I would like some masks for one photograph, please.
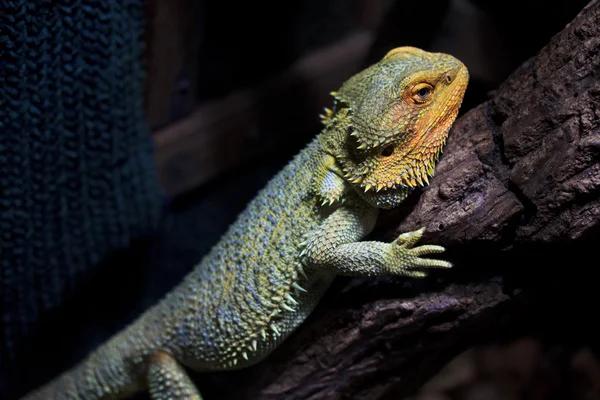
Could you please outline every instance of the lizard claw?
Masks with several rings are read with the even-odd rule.
[[[420,229],[413,231],[400,234],[394,242],[399,245],[403,245],[409,248],[413,247],[416,243],[420,240],[424,233],[426,228],[422,226]]]
[[[444,247],[437,245],[426,245],[415,247],[414,246],[423,235],[425,231],[425,226],[417,230],[401,234],[391,245],[390,272],[396,274],[418,278],[427,276],[427,272],[421,269],[444,269],[454,266],[448,261],[421,257],[431,254],[441,253],[445,251]]]

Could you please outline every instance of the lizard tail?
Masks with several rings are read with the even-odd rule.
[[[67,398],[72,394],[76,393],[77,388],[76,382],[73,375],[68,372],[65,373],[49,383],[23,397],[21,400],[34,400]]]
[[[89,400],[112,399],[124,398],[140,389],[142,380],[140,376],[134,376],[121,354],[120,355],[113,343],[109,343],[101,347],[72,369],[65,372],[54,380],[25,396],[22,400],[74,399]]]
[[[153,333],[160,332],[160,318],[157,322],[156,315],[163,316],[152,307],[136,321],[114,336],[89,355],[80,363],[44,386],[27,395],[21,400],[74,399],[88,400],[121,399],[126,398],[147,387],[146,370],[146,357],[159,347],[160,342]]]

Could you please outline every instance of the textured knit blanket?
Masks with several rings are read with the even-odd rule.
[[[78,1],[56,0],[0,0],[0,316],[0,399],[11,366],[45,314],[60,308],[61,302],[87,273],[110,253],[128,246],[133,239],[152,232],[160,215],[161,193],[155,178],[153,156],[143,110],[144,72],[143,38],[146,6],[142,0],[90,0]]]

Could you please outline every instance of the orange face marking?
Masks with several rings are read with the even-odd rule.
[[[432,93],[426,93],[426,99],[414,99],[415,94],[423,88],[432,87],[427,83],[419,83],[406,89],[401,101],[390,109],[390,120],[403,127],[408,132],[401,132],[393,145],[388,145],[377,157],[377,165],[362,180],[364,186],[391,188],[395,185],[414,187],[418,184],[424,185],[433,171],[434,165],[446,141],[449,130],[457,115],[468,77],[466,71],[459,71],[452,82],[447,74],[442,77],[446,83],[447,87]],[[412,121],[412,125],[406,126],[407,121]]]

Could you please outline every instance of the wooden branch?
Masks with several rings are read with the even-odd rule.
[[[600,228],[600,1],[594,1],[535,57],[516,70],[488,101],[467,113],[456,123],[432,183],[393,234],[426,225],[429,229],[426,241],[445,244],[454,250],[455,271],[439,274],[427,280],[411,281],[391,278],[339,280],[310,319],[266,361],[244,371],[197,378],[206,398],[241,398],[264,399],[398,399],[410,393],[450,357],[465,346],[493,336],[495,330],[523,316],[532,318],[532,309],[553,319],[552,329],[570,329],[575,326],[569,315],[587,315],[580,305],[594,298],[593,286],[584,279],[586,245],[598,240]],[[389,215],[397,222],[398,212]]]
[[[424,225],[428,226],[430,239],[450,246],[475,241],[517,243],[549,243],[578,239],[600,225],[600,132],[598,127],[600,115],[600,28],[597,2],[592,2],[565,30],[558,35],[534,58],[527,61],[504,82],[492,96],[491,100],[474,109],[456,123],[445,151],[446,155],[436,170],[437,175],[414,211],[398,226],[401,231]]]

